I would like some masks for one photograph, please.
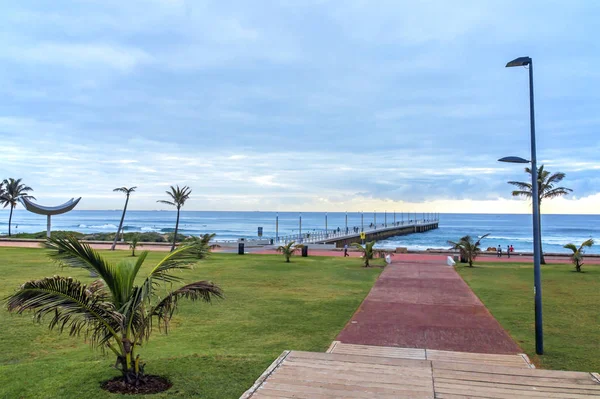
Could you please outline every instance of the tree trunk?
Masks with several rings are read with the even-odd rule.
[[[11,235],[11,224],[13,212],[14,207],[11,203],[10,215],[9,216],[8,232],[9,238]]]
[[[179,220],[180,216],[180,208],[178,205],[177,210],[177,214],[176,225],[171,250],[172,252],[175,248],[177,237]]]
[[[123,226],[124,219],[126,212],[127,207],[129,198],[129,194],[127,194],[127,196],[125,204],[120,222],[114,241],[112,245],[111,250],[115,250],[116,244],[119,236],[119,232],[120,232]]]

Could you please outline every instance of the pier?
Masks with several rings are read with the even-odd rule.
[[[402,221],[366,226],[361,228],[357,227],[331,230],[325,230],[294,234],[277,237],[273,244],[277,245],[286,244],[292,241],[303,244],[334,244],[338,249],[353,243],[361,243],[382,240],[391,237],[424,232],[439,228],[439,219],[436,215],[435,217]]]

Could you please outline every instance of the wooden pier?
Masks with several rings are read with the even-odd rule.
[[[425,232],[430,230],[437,229],[439,225],[439,219],[425,219],[421,220],[412,220],[366,227],[362,230],[356,227],[337,230],[313,232],[284,236],[278,238],[275,244],[285,244],[292,241],[304,244],[334,244],[339,248],[355,243],[359,243],[382,240],[391,237]]]

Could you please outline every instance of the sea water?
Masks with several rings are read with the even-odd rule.
[[[325,231],[327,218],[327,230],[346,229],[346,213],[332,212],[325,213],[317,212],[250,212],[182,211],[180,219],[180,232],[189,236],[215,232],[217,240],[234,240],[242,237],[249,238],[258,237],[258,227],[263,227],[263,237],[276,237],[276,217],[278,216],[278,236],[298,234],[302,218],[302,232]],[[482,248],[502,246],[504,251],[507,245],[513,245],[516,251],[532,251],[532,217],[526,214],[440,214],[439,229],[404,236],[392,237],[379,242],[377,246],[386,248],[405,247],[415,250],[424,250],[430,248],[449,248],[447,240],[456,240],[467,234],[477,237],[490,233],[482,242]],[[565,243],[572,243],[578,245],[589,238],[600,238],[600,215],[542,215],[542,239],[545,252],[570,252],[562,247]],[[52,230],[69,230],[87,233],[116,231],[122,214],[121,210],[107,211],[95,211],[75,210],[65,214],[54,216],[52,220]],[[162,233],[173,232],[175,225],[176,211],[132,211],[127,212],[123,228],[127,232],[143,232],[152,231]],[[13,214],[12,233],[45,231],[47,218],[18,208]],[[379,225],[415,218],[415,213],[363,213],[362,225],[367,227],[372,223]],[[8,234],[8,211],[3,209],[0,213],[0,234]],[[361,213],[348,213],[348,228],[361,227]],[[588,249],[587,253],[600,253],[600,241],[598,246]],[[428,214],[416,213],[417,218],[421,219]]]

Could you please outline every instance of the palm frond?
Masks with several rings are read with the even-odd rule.
[[[573,190],[569,188],[562,187],[559,187],[546,191],[542,194],[542,198],[546,199],[550,199],[561,196],[566,195],[572,192]]]
[[[180,270],[190,269],[192,264],[198,261],[197,254],[195,251],[193,246],[183,246],[166,255],[149,273],[147,279],[155,279],[164,282],[176,282],[182,279],[169,273],[171,271],[179,269]]]
[[[161,203],[166,204],[171,206],[175,206],[177,205],[173,202],[164,200],[157,200],[158,203]]]
[[[217,286],[211,282],[205,281],[199,281],[184,286],[172,292],[153,307],[149,313],[151,317],[156,317],[159,324],[159,328],[166,332],[168,328],[169,322],[177,308],[179,299],[200,300],[210,303],[213,298],[223,298],[222,290]]]
[[[522,190],[531,190],[531,183],[514,181],[509,181],[506,183],[516,186]]]
[[[589,247],[593,246],[594,242],[595,241],[591,238],[582,243],[578,250],[581,252],[583,252],[584,247]]]
[[[117,338],[122,325],[122,317],[110,302],[104,301],[103,295],[97,295],[96,290],[70,278],[56,276],[38,280],[30,281],[22,285],[19,290],[7,298],[7,311],[21,313],[28,311],[33,311],[35,320],[40,323],[45,316],[51,316],[49,324],[50,329],[58,328],[61,332],[67,327],[70,335],[78,335],[83,331],[93,345],[97,345],[107,342],[111,337]]]
[[[545,181],[549,184],[558,183],[563,180],[566,176],[566,174],[562,172],[557,172],[553,174]]]
[[[512,196],[523,196],[527,198],[531,198],[532,195],[531,192],[525,191],[516,190],[511,192]]]
[[[69,234],[64,236],[48,237],[45,246],[52,251],[49,256],[63,266],[86,269],[99,275],[105,283],[115,299],[119,297],[118,292],[119,290],[116,285],[116,272],[114,264],[107,261],[96,251],[86,244],[80,242],[72,235]]]
[[[570,243],[565,245],[564,244],[563,248],[572,250],[575,255],[578,251],[578,249],[574,244]]]

